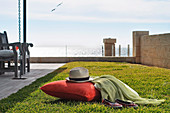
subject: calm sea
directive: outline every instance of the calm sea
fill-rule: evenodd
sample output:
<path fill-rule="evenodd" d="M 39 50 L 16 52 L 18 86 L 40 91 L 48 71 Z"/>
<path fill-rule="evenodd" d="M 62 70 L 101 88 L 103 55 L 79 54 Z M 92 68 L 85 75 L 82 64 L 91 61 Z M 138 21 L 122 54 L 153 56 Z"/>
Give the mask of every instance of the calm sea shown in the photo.
<path fill-rule="evenodd" d="M 31 57 L 67 57 L 65 56 L 70 57 L 89 57 L 87 56 L 91 57 L 102 56 L 102 46 L 96 47 L 88 47 L 72 46 L 59 46 L 57 47 L 34 47 L 30 48 Z M 127 56 L 127 48 L 122 48 L 121 51 L 121 56 Z M 116 50 L 116 56 L 119 56 L 119 51 L 117 47 Z M 130 49 L 130 56 L 132 56 L 132 49 Z"/>

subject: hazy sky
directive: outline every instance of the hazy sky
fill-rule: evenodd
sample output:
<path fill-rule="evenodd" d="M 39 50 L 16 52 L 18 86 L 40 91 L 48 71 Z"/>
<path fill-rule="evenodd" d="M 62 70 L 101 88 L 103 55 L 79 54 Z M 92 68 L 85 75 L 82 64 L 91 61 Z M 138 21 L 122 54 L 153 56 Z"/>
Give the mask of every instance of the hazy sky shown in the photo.
<path fill-rule="evenodd" d="M 116 38 L 117 40 L 116 47 L 120 44 L 125 47 L 129 44 L 132 46 L 132 31 L 149 30 L 151 34 L 166 33 L 170 33 L 170 0 L 27 0 L 27 18 L 28 16 L 27 25 L 27 41 L 34 43 L 35 46 L 48 46 L 71 45 L 96 46 L 103 45 L 103 38 Z M 18 15 L 18 0 L 0 0 L 1 5 L 0 10 L 0 32 L 7 31 L 9 40 L 11 42 L 18 41 L 18 24 L 17 19 Z M 56 10 L 52 12 L 50 11 L 54 8 L 63 1 L 63 4 L 56 8 Z"/>

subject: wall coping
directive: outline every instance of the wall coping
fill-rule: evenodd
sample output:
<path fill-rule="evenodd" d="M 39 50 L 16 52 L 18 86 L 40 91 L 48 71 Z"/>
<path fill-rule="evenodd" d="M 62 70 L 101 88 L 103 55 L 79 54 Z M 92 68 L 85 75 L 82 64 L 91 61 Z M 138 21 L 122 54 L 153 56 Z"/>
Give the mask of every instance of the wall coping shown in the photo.
<path fill-rule="evenodd" d="M 136 62 L 136 57 L 117 57 L 108 56 L 104 57 L 31 57 L 30 60 L 31 63 L 62 63 L 60 62 L 64 63 L 76 61 L 95 61 L 110 62 L 123 62 L 136 63 L 135 60 Z"/>
<path fill-rule="evenodd" d="M 164 36 L 169 35 L 170 37 L 170 33 L 162 33 L 164 34 L 159 34 L 147 35 L 152 37 L 157 36 Z"/>

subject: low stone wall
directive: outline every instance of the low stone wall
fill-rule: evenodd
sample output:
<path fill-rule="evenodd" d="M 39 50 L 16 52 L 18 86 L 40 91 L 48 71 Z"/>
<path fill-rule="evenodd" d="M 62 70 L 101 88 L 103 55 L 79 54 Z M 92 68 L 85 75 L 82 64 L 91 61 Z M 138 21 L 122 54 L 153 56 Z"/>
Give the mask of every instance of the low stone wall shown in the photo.
<path fill-rule="evenodd" d="M 76 61 L 95 61 L 110 62 L 124 62 L 135 63 L 136 59 L 135 57 L 31 57 L 30 60 L 31 63 L 64 63 Z"/>
<path fill-rule="evenodd" d="M 149 35 L 149 31 L 133 31 L 133 57 L 114 57 L 110 56 L 100 57 L 31 57 L 31 62 L 34 63 L 64 63 L 76 61 L 95 61 L 112 62 L 123 62 L 136 63 L 161 67 L 168 68 L 170 68 L 170 33 L 165 34 L 153 35 Z M 106 48 L 108 49 L 112 50 L 111 46 L 110 48 Z"/>
<path fill-rule="evenodd" d="M 169 68 L 170 68 L 170 33 L 166 34 L 152 35 L 145 35 L 141 37 L 140 42 L 140 55 L 141 59 L 140 57 L 141 64 L 151 65 L 160 67 Z"/>

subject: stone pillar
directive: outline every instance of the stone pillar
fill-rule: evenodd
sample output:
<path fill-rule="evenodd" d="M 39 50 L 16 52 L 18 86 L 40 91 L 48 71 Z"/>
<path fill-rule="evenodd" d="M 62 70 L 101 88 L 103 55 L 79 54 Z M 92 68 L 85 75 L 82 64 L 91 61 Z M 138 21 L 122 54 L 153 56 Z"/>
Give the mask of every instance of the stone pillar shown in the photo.
<path fill-rule="evenodd" d="M 121 55 L 121 45 L 119 45 L 119 58 Z"/>
<path fill-rule="evenodd" d="M 140 41 L 142 36 L 147 35 L 149 35 L 149 31 L 133 31 L 133 56 L 136 57 L 136 63 L 141 63 L 141 53 L 140 49 L 141 49 L 140 43 L 142 43 Z"/>
<path fill-rule="evenodd" d="M 103 40 L 103 41 L 105 49 L 105 56 L 115 56 L 115 47 L 116 39 L 106 38 L 104 39 Z"/>
<path fill-rule="evenodd" d="M 128 47 L 127 54 L 129 58 L 130 55 L 130 45 L 128 43 Z"/>

